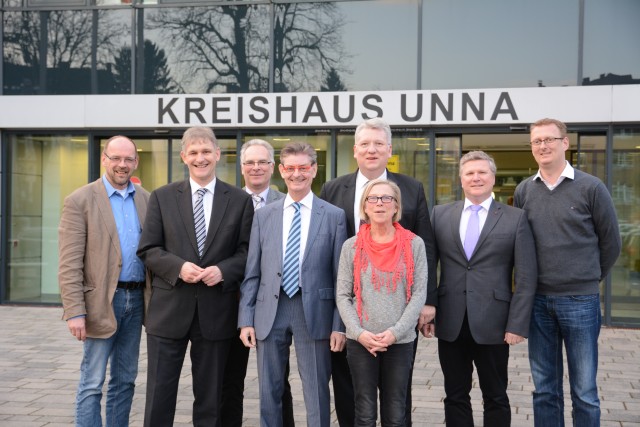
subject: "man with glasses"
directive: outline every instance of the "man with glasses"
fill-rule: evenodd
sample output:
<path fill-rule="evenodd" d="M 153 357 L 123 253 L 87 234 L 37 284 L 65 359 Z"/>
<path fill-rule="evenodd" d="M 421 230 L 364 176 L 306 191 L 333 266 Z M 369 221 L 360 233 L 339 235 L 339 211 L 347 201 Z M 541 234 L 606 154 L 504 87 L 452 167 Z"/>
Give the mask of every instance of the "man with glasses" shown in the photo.
<path fill-rule="evenodd" d="M 65 198 L 59 228 L 59 283 L 64 312 L 63 317 L 72 335 L 84 343 L 79 385 L 76 398 L 76 426 L 103 426 L 101 415 L 101 400 L 107 365 L 110 359 L 110 375 L 106 403 L 106 426 L 128 426 L 130 412 L 138 369 L 138 359 L 144 308 L 145 269 L 136 252 L 147 208 L 149 193 L 129 180 L 139 164 L 135 142 L 124 136 L 114 136 L 106 142 L 101 158 L 105 173 L 100 179 L 77 190 Z"/>
<path fill-rule="evenodd" d="M 351 237 L 357 234 L 360 225 L 359 202 L 365 185 L 370 181 L 376 179 L 387 179 L 399 185 L 402 196 L 402 217 L 399 224 L 422 238 L 425 244 L 428 268 L 428 283 L 427 298 L 419 319 L 418 329 L 422 330 L 424 325 L 434 320 L 437 302 L 437 288 L 435 271 L 435 252 L 428 208 L 422 183 L 408 176 L 387 171 L 387 163 L 392 154 L 392 139 L 390 127 L 385 121 L 379 118 L 374 118 L 361 123 L 355 130 L 354 156 L 358 165 L 358 171 L 326 182 L 321 189 L 320 198 L 344 210 L 347 218 L 347 236 Z M 332 376 L 336 413 L 341 427 L 349 427 L 354 425 L 354 395 L 348 363 L 345 352 L 332 353 Z M 411 380 L 407 389 L 406 425 L 411 426 Z M 417 346 L 417 338 L 414 344 L 414 359 Z"/>
<path fill-rule="evenodd" d="M 569 145 L 566 125 L 558 120 L 546 118 L 531 124 L 530 133 L 532 153 L 539 166 L 539 172 L 518 184 L 514 196 L 514 206 L 524 209 L 527 213 L 535 239 L 539 272 L 538 283 L 531 320 L 529 342 L 529 357 L 535 389 L 533 396 L 534 424 L 540 427 L 564 425 L 563 368 L 562 345 L 565 345 L 571 391 L 573 424 L 577 426 L 600 426 L 600 409 L 596 379 L 598 363 L 598 338 L 601 325 L 599 282 L 605 279 L 620 253 L 621 241 L 614 204 L 606 187 L 598 178 L 573 168 L 564 157 Z"/>
<path fill-rule="evenodd" d="M 330 351 L 341 351 L 345 344 L 344 328 L 335 303 L 335 286 L 341 248 L 346 238 L 345 214 L 342 210 L 314 196 L 310 188 L 317 172 L 317 154 L 309 144 L 293 142 L 281 149 L 279 170 L 288 189 L 287 196 L 256 211 L 252 227 L 249 252 L 241 294 L 238 322 L 241 338 L 246 347 L 257 347 L 261 426 L 282 426 L 282 397 L 284 389 L 285 368 L 289 359 L 289 350 L 293 338 L 304 395 L 308 426 L 325 427 L 330 426 L 330 400 L 329 383 L 331 372 Z"/>
<path fill-rule="evenodd" d="M 183 135 L 180 155 L 189 172 L 189 179 L 160 187 L 151 193 L 146 221 L 137 253 L 153 275 L 151 296 L 145 322 L 147 335 L 148 373 L 144 425 L 148 427 L 173 426 L 179 381 L 186 351 L 190 343 L 194 400 L 193 407 L 193 425 L 222 427 L 220 410 L 224 372 L 232 340 L 237 337 L 237 292 L 244 275 L 251 225 L 254 211 L 250 196 L 239 188 L 223 182 L 216 175 L 216 166 L 221 157 L 220 149 L 213 131 L 207 127 L 191 127 Z"/>
<path fill-rule="evenodd" d="M 274 149 L 268 142 L 261 139 L 252 139 L 243 144 L 240 153 L 242 172 L 245 183 L 244 189 L 252 198 L 255 211 L 270 203 L 282 199 L 286 195 L 270 187 L 270 182 L 274 169 Z M 244 382 L 246 375 L 250 349 L 243 344 L 239 337 L 232 342 L 223 382 L 221 414 L 222 412 L 222 424 L 226 427 L 241 427 L 243 414 Z M 293 411 L 290 384 L 286 380 L 283 401 L 283 413 L 284 427 L 294 426 Z M 289 365 L 287 365 L 286 374 L 288 378 Z"/>

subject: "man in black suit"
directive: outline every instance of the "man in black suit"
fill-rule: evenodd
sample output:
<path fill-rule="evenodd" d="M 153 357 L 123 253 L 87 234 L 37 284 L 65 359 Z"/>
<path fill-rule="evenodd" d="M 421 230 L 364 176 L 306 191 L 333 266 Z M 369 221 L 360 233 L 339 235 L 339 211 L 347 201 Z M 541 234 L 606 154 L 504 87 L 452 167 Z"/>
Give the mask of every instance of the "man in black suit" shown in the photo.
<path fill-rule="evenodd" d="M 422 183 L 408 176 L 390 172 L 386 169 L 388 160 L 392 154 L 391 133 L 389 125 L 379 117 L 360 123 L 355 132 L 354 156 L 358 165 L 358 170 L 354 173 L 337 178 L 326 183 L 322 187 L 320 197 L 345 211 L 347 218 L 347 227 L 348 237 L 354 236 L 358 231 L 360 225 L 359 210 L 359 202 L 366 183 L 375 179 L 387 179 L 394 182 L 399 186 L 402 196 L 402 216 L 400 224 L 423 239 L 426 247 L 428 270 L 428 285 L 427 298 L 420 316 L 418 328 L 422 329 L 425 324 L 433 321 L 437 299 L 437 289 L 435 273 L 435 252 L 428 208 Z M 338 420 L 341 427 L 353 426 L 355 417 L 353 388 L 345 351 L 332 354 L 332 376 L 335 404 Z M 407 404 L 406 425 L 411 426 L 411 382 L 410 380 L 407 395 Z M 416 338 L 414 352 L 414 359 L 417 346 Z"/>
<path fill-rule="evenodd" d="M 460 159 L 460 179 L 466 200 L 435 206 L 431 218 L 435 237 L 436 251 L 440 264 L 440 281 L 438 289 L 438 309 L 435 331 L 438 338 L 438 353 L 443 374 L 446 397 L 444 401 L 446 426 L 474 426 L 470 400 L 473 366 L 476 366 L 483 399 L 485 426 L 510 426 L 511 412 L 507 394 L 509 345 L 519 344 L 528 335 L 530 318 L 537 284 L 537 265 L 534 239 L 526 214 L 523 210 L 499 203 L 491 198 L 497 168 L 493 159 L 482 151 L 471 151 Z M 515 278 L 515 293 L 511 288 Z"/>
<path fill-rule="evenodd" d="M 231 341 L 237 337 L 237 292 L 243 278 L 254 209 L 251 197 L 243 190 L 220 181 L 215 175 L 216 165 L 220 158 L 220 150 L 212 130 L 205 127 L 193 127 L 186 130 L 182 139 L 181 157 L 189 170 L 189 180 L 169 184 L 154 191 L 150 197 L 145 225 L 137 253 L 152 274 L 152 291 L 145 320 L 148 351 L 148 373 L 144 425 L 148 427 L 173 426 L 179 378 L 187 347 L 190 341 L 194 397 L 193 414 L 193 426 L 221 426 L 220 409 L 223 375 Z"/>

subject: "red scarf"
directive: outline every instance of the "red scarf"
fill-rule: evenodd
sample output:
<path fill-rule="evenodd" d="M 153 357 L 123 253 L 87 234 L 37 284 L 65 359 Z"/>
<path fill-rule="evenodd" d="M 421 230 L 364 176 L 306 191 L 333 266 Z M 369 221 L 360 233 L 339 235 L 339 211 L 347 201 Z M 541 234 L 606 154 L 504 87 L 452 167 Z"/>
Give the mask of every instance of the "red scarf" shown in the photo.
<path fill-rule="evenodd" d="M 396 231 L 392 241 L 385 243 L 379 243 L 371 240 L 371 224 L 364 224 L 360 226 L 355 243 L 354 268 L 354 282 L 353 291 L 356 297 L 356 309 L 362 324 L 363 314 L 368 321 L 368 315 L 363 313 L 362 302 L 362 291 L 361 276 L 371 263 L 372 269 L 371 281 L 376 291 L 380 291 L 383 286 L 387 288 L 387 292 L 395 292 L 399 281 L 406 278 L 406 302 L 410 301 L 414 275 L 414 264 L 411 243 L 416 234 L 403 228 L 398 222 L 392 223 Z"/>

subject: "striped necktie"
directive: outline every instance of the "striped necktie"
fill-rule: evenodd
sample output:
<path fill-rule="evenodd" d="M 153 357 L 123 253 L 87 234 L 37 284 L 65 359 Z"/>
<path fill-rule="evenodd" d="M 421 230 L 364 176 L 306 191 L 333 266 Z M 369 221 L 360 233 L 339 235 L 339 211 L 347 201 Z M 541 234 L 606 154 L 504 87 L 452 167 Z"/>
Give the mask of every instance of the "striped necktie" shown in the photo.
<path fill-rule="evenodd" d="M 254 210 L 257 210 L 261 208 L 262 206 L 263 199 L 260 195 L 253 193 L 252 192 L 251 196 L 253 200 L 254 206 Z"/>
<path fill-rule="evenodd" d="M 290 298 L 295 295 L 299 288 L 299 264 L 300 250 L 301 228 L 301 216 L 300 212 L 301 204 L 298 202 L 291 204 L 295 210 L 291 227 L 289 231 L 285 253 L 283 268 L 283 277 L 282 286 L 284 291 Z"/>
<path fill-rule="evenodd" d="M 206 225 L 203 202 L 204 196 L 208 190 L 205 188 L 201 188 L 197 190 L 197 195 L 198 197 L 194 206 L 194 218 L 196 238 L 198 248 L 199 256 L 202 257 L 203 253 L 204 246 L 206 238 Z"/>

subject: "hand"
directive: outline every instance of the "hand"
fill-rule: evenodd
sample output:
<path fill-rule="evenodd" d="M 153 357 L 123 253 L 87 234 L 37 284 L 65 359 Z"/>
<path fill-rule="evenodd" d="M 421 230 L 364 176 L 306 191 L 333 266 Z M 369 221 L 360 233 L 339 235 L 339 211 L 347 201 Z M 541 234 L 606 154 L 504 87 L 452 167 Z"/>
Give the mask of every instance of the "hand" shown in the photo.
<path fill-rule="evenodd" d="M 67 320 L 67 323 L 70 333 L 80 341 L 86 341 L 86 321 L 85 317 L 76 317 L 71 319 Z"/>
<path fill-rule="evenodd" d="M 256 344 L 255 329 L 252 327 L 242 327 L 240 331 L 240 338 L 243 343 L 246 347 L 253 348 L 255 348 Z"/>
<path fill-rule="evenodd" d="M 223 281 L 222 274 L 221 270 L 216 266 L 209 266 L 211 267 L 206 267 L 203 271 L 200 276 L 200 280 L 201 280 L 208 286 L 214 286 Z"/>
<path fill-rule="evenodd" d="M 431 338 L 435 336 L 435 324 L 431 323 L 427 323 L 429 324 L 425 324 L 421 330 L 422 335 L 427 338 Z"/>
<path fill-rule="evenodd" d="M 424 305 L 421 310 L 418 322 L 417 328 L 422 331 L 423 327 L 434 320 L 436 313 L 436 307 L 429 305 Z"/>
<path fill-rule="evenodd" d="M 189 262 L 185 262 L 182 266 L 180 272 L 180 277 L 184 282 L 189 283 L 197 283 L 201 280 L 200 277 L 205 270 L 193 263 Z"/>
<path fill-rule="evenodd" d="M 520 343 L 524 341 L 525 339 L 524 337 L 514 334 L 507 332 L 506 331 L 504 340 L 507 344 L 511 345 L 515 345 Z"/>
<path fill-rule="evenodd" d="M 345 334 L 338 332 L 333 332 L 331 333 L 330 340 L 330 350 L 333 352 L 339 352 L 343 351 L 344 348 L 346 343 L 346 338 Z"/>
<path fill-rule="evenodd" d="M 368 331 L 363 331 L 360 335 L 357 340 L 368 351 L 375 357 L 377 356 L 377 352 L 382 352 L 387 350 L 386 345 L 379 340 L 378 336 Z"/>
<path fill-rule="evenodd" d="M 390 330 L 386 330 L 383 332 L 375 335 L 378 339 L 378 342 L 382 344 L 386 347 L 388 347 L 394 344 L 397 340 L 396 338 Z"/>

